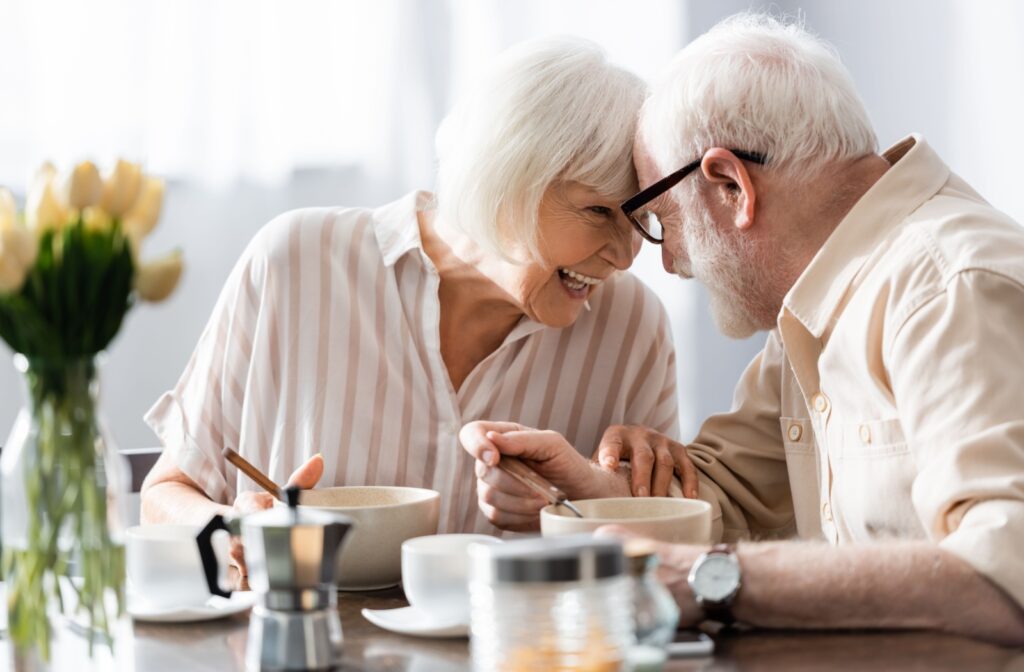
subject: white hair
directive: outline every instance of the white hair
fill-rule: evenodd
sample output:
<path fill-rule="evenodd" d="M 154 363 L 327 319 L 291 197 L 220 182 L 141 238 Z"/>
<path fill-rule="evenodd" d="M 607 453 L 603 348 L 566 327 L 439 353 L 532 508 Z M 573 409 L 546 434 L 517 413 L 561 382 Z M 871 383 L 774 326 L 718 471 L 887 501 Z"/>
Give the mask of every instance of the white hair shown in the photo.
<path fill-rule="evenodd" d="M 548 186 L 557 181 L 576 181 L 609 197 L 625 199 L 637 188 L 632 159 L 632 147 L 639 111 L 647 91 L 644 82 L 633 74 L 609 63 L 602 49 L 592 42 L 574 38 L 542 38 L 525 42 L 503 53 L 486 77 L 455 105 L 438 129 L 436 143 L 439 162 L 438 185 L 438 212 L 445 222 L 462 231 L 484 249 L 511 260 L 514 250 L 524 250 L 533 260 L 541 260 L 537 221 L 541 199 Z"/>
<path fill-rule="evenodd" d="M 742 13 L 726 19 L 682 49 L 656 85 L 642 112 L 641 131 L 645 144 L 662 171 L 698 158 L 713 146 L 764 153 L 768 163 L 793 176 L 809 174 L 829 162 L 857 158 L 877 151 L 877 139 L 866 111 L 849 74 L 830 45 L 794 22 L 785 22 L 761 13 Z"/>

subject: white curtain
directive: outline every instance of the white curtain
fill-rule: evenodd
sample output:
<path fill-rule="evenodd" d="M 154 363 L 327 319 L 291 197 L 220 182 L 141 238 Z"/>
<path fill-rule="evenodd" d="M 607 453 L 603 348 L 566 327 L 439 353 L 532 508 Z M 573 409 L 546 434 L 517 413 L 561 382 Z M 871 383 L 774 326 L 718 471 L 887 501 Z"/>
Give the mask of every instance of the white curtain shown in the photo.
<path fill-rule="evenodd" d="M 26 169 L 47 157 L 63 162 L 89 155 L 102 159 L 119 154 L 143 160 L 154 173 L 223 185 L 239 178 L 269 183 L 280 182 L 296 168 L 345 162 L 371 163 L 385 131 L 379 121 L 398 72 L 391 62 L 396 53 L 398 3 L 393 0 L 362 2 L 245 0 L 177 1 L 104 0 L 80 2 L 60 0 L 6 0 L 0 48 L 6 104 L 0 106 L 0 182 L 21 183 Z"/>
<path fill-rule="evenodd" d="M 623 64 L 650 72 L 678 47 L 682 34 L 681 3 L 669 0 L 622 3 L 613 0 L 552 2 L 482 0 L 4 0 L 0 26 L 0 184 L 22 185 L 30 168 L 47 158 L 63 163 L 89 156 L 103 161 L 117 154 L 144 161 L 150 172 L 223 186 L 240 179 L 278 185 L 299 168 L 356 164 L 371 174 L 420 186 L 433 172 L 433 129 L 465 82 L 498 51 L 528 36 L 547 33 L 572 33 L 596 38 Z M 620 29 L 631 24 L 644 27 L 643 32 Z"/>

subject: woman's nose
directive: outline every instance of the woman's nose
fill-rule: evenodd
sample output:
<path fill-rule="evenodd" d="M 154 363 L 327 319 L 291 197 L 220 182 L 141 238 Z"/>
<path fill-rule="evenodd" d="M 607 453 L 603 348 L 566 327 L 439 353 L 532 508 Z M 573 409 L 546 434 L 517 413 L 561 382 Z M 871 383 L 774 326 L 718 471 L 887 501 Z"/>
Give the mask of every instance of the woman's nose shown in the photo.
<path fill-rule="evenodd" d="M 629 268 L 639 251 L 641 243 L 641 238 L 632 225 L 624 216 L 620 216 L 611 239 L 606 247 L 607 261 L 619 270 L 625 270 Z"/>

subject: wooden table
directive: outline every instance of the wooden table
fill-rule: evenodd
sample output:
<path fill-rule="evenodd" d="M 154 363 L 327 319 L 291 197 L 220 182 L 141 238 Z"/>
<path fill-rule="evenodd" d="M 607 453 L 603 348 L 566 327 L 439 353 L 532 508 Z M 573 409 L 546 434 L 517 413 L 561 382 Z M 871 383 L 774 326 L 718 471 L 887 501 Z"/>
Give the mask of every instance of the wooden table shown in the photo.
<path fill-rule="evenodd" d="M 666 671 L 778 671 L 797 672 L 805 670 L 892 672 L 910 670 L 982 672 L 1024 670 L 1024 650 L 1005 649 L 967 639 L 926 632 L 886 633 L 811 633 L 790 631 L 734 633 L 717 637 L 714 657 L 668 661 Z M 380 630 L 361 617 L 361 608 L 391 608 L 407 605 L 399 589 L 374 593 L 340 593 L 339 604 L 345 639 L 345 651 L 342 670 L 438 672 L 470 670 L 467 640 L 433 640 L 405 637 Z M 177 625 L 135 623 L 131 657 L 137 672 L 232 672 L 243 670 L 248 618 L 244 614 L 220 621 Z M 0 641 L 0 669 L 6 663 L 8 642 Z M 76 664 L 75 671 L 87 668 Z"/>

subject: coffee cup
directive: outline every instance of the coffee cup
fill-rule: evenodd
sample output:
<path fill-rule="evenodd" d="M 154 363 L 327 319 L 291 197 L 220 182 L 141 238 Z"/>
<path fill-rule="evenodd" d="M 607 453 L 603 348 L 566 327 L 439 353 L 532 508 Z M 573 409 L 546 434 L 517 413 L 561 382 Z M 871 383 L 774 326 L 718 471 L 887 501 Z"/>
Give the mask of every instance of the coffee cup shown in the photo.
<path fill-rule="evenodd" d="M 419 537 L 407 540 L 401 546 L 402 583 L 406 597 L 412 606 L 440 620 L 448 621 L 469 622 L 469 547 L 475 544 L 500 544 L 501 540 L 493 536 L 477 534 L 442 534 Z"/>
<path fill-rule="evenodd" d="M 169 609 L 202 606 L 210 597 L 196 542 L 196 536 L 200 530 L 199 526 L 185 525 L 147 525 L 128 528 L 126 535 L 126 563 L 129 585 L 133 598 L 140 600 L 148 606 Z M 214 543 L 218 556 L 226 557 L 229 543 L 226 535 L 215 538 Z"/>

